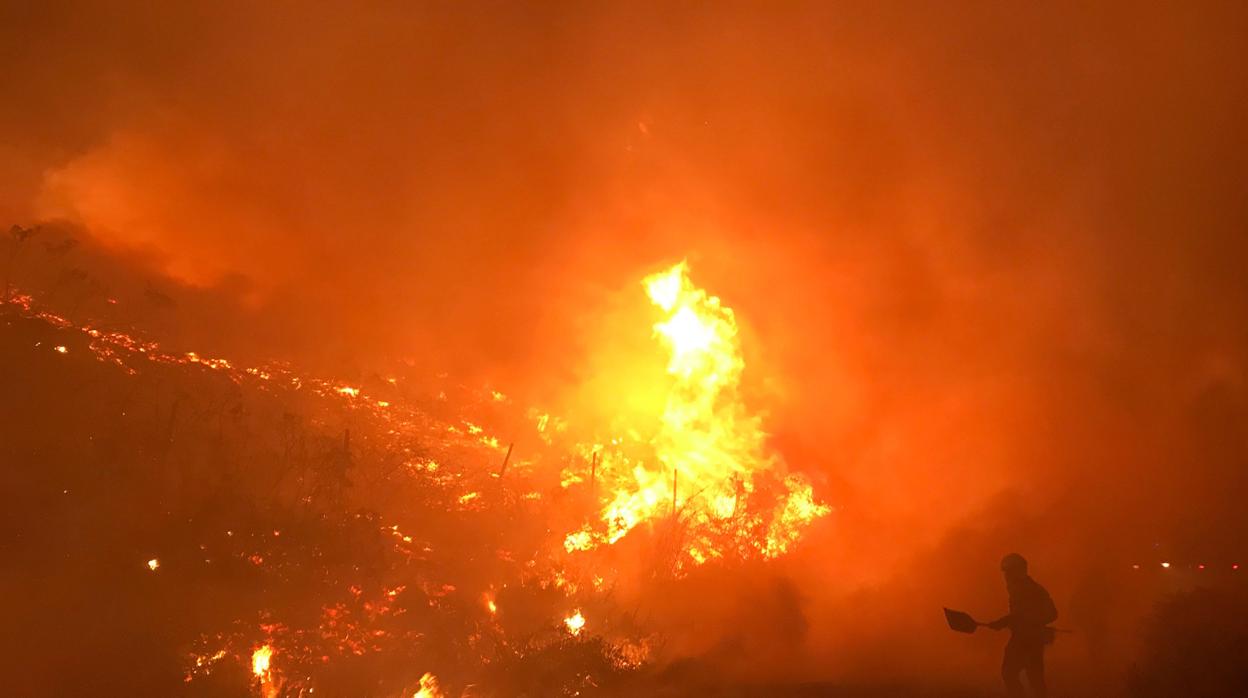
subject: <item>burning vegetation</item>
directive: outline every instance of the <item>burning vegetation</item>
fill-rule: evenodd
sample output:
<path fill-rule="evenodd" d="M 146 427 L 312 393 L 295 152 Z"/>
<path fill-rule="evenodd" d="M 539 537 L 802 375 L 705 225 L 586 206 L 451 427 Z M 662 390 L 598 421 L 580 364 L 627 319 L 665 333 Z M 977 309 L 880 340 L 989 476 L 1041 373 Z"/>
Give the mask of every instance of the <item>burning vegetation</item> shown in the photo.
<path fill-rule="evenodd" d="M 941 606 L 993 618 L 1009 603 L 996 569 L 1006 551 L 1025 554 L 1060 612 L 1049 672 L 1057 695 L 1246 695 L 1248 476 L 1248 130 L 1248 2 L 1136 3 L 527 2 L 249 3 L 73 1 L 0 5 L 0 222 L 0 531 L 5 695 L 528 698 L 535 696 L 971 696 L 1000 688 L 1001 644 L 984 634 L 950 639 Z"/>
<path fill-rule="evenodd" d="M 786 551 L 813 520 L 828 513 L 831 508 L 815 501 L 810 485 L 798 476 L 785 474 L 775 455 L 768 452 L 759 416 L 750 413 L 737 392 L 744 367 L 733 311 L 690 281 L 685 262 L 644 279 L 646 295 L 663 316 L 654 326 L 654 335 L 668 352 L 667 372 L 671 380 L 655 434 L 641 435 L 630 429 L 606 445 L 590 445 L 594 470 L 590 487 L 596 497 L 599 486 L 605 493 L 600 521 L 567 535 L 563 546 L 571 553 L 618 542 L 637 526 L 667 516 L 681 524 L 677 568 L 715 558 L 747 559 L 754 556 L 774 557 Z"/>
<path fill-rule="evenodd" d="M 193 696 L 247 691 L 266 698 L 314 695 L 449 696 L 588 695 L 640 684 L 663 659 L 663 635 L 637 615 L 636 583 L 683 578 L 693 567 L 777 558 L 799 543 L 804 529 L 832 510 L 768 448 L 761 418 L 744 403 L 738 389 L 744 366 L 734 314 L 719 299 L 694 285 L 683 262 L 646 278 L 641 286 L 652 305 L 655 361 L 665 361 L 665 398 L 651 428 L 615 422 L 618 434 L 603 443 L 577 440 L 560 417 L 530 409 L 508 422 L 515 407 L 498 389 L 425 384 L 398 374 L 360 382 L 309 376 L 288 365 L 239 366 L 230 360 L 167 350 L 158 342 L 93 321 L 81 323 L 43 308 L 33 296 L 14 293 L 5 301 L 6 349 L 41 367 L 101 386 L 102 421 L 79 426 L 88 441 L 100 439 L 136 465 L 117 484 L 141 490 L 152 507 L 134 524 L 144 545 L 127 566 L 144 574 L 149 592 L 189 610 L 175 631 L 182 683 Z M 51 398 L 66 387 L 52 381 L 40 389 Z M 67 496 L 80 475 L 65 470 Z M 37 406 L 30 419 L 48 418 Z"/>

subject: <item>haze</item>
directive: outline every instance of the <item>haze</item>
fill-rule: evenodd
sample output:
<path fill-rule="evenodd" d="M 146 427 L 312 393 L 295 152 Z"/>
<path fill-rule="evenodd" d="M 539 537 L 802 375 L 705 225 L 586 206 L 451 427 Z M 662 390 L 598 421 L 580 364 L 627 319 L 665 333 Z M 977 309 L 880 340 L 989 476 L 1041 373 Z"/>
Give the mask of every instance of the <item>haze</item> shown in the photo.
<path fill-rule="evenodd" d="M 1071 623 L 1089 628 L 1055 661 L 1087 683 L 1118 676 L 1131 658 L 1134 624 L 1155 597 L 1107 593 L 1134 564 L 1244 562 L 1248 476 L 1248 272 L 1248 8 L 1242 3 L 608 3 L 170 3 L 8 3 L 0 16 L 0 220 L 81 239 L 80 263 L 124 300 L 154 289 L 178 302 L 178 313 L 132 321 L 185 347 L 235 357 L 277 358 L 349 378 L 394 367 L 494 388 L 588 424 L 610 415 L 622 398 L 615 374 L 649 338 L 639 280 L 685 259 L 695 280 L 733 308 L 743 331 L 745 396 L 764 416 L 773 446 L 835 509 L 792 558 L 695 595 L 710 633 L 683 632 L 689 621 L 672 610 L 673 652 L 705 657 L 733 633 L 747 634 L 748 676 L 871 681 L 883 676 L 950 681 L 978 672 L 995 682 L 997 644 L 985 637 L 959 645 L 924 615 L 944 604 L 988 612 L 1004 604 L 996 562 L 1007 551 L 1024 551 Z M 776 604 L 743 611 L 735 588 Z M 797 621 L 775 626 L 793 596 Z"/>

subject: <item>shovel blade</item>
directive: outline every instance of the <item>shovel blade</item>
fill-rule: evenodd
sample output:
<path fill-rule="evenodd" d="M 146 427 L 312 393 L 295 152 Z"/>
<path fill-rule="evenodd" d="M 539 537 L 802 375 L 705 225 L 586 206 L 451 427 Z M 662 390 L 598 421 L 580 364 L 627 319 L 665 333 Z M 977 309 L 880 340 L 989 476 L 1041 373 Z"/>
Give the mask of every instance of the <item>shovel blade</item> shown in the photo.
<path fill-rule="evenodd" d="M 943 608 L 945 617 L 950 628 L 956 632 L 969 633 L 974 633 L 978 627 L 978 623 L 968 614 L 964 612 Z"/>

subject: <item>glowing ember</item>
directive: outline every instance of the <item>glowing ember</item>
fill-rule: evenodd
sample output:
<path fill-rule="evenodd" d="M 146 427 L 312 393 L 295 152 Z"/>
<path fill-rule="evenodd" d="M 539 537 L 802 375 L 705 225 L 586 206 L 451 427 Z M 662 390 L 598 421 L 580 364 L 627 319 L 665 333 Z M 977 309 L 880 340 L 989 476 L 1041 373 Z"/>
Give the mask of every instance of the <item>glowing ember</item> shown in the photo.
<path fill-rule="evenodd" d="M 227 652 L 223 649 L 222 649 L 209 656 L 195 656 L 195 665 L 198 667 L 202 667 L 217 662 L 226 656 Z"/>
<path fill-rule="evenodd" d="M 582 631 L 586 624 L 586 620 L 579 609 L 571 615 L 564 619 L 564 623 L 567 630 L 572 636 L 578 636 Z"/>
<path fill-rule="evenodd" d="M 419 688 L 412 698 L 442 698 L 444 694 L 440 690 L 438 682 L 435 676 L 431 673 L 426 672 L 420 679 Z"/>
<path fill-rule="evenodd" d="M 63 345 L 59 345 L 53 348 L 55 352 L 62 354 L 66 354 L 68 351 L 67 347 Z"/>
<path fill-rule="evenodd" d="M 154 557 L 146 562 L 148 569 L 154 571 L 158 569 L 160 565 L 159 560 Z"/>

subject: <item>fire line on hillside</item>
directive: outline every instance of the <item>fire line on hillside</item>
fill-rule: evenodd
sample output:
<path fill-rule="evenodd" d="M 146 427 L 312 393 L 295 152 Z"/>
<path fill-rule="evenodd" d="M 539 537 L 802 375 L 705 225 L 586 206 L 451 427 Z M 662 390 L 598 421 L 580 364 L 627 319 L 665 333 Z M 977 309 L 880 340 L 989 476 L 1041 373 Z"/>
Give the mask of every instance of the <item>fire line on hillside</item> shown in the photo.
<path fill-rule="evenodd" d="M 50 346 L 58 361 L 75 360 L 71 346 L 86 346 L 88 356 L 118 368 L 130 382 L 159 371 L 185 371 L 227 380 L 232 394 L 255 393 L 276 404 L 307 403 L 312 415 L 309 426 L 324 430 L 336 418 L 353 425 L 328 451 L 297 503 L 307 511 L 320 511 L 313 527 L 353 526 L 387 541 L 390 570 L 379 576 L 317 569 L 323 543 L 306 531 L 229 528 L 194 551 L 155 550 L 134 564 L 158 584 L 172 584 L 196 560 L 206 568 L 235 562 L 280 590 L 292 577 L 320 577 L 325 589 L 311 618 L 292 618 L 275 606 L 260 608 L 257 618 L 235 617 L 225 628 L 204 632 L 186 657 L 185 682 L 200 682 L 230 666 L 246 670 L 252 692 L 265 698 L 309 694 L 341 665 L 370 656 L 425 656 L 425 615 L 449 618 L 463 627 L 461 641 L 474 659 L 467 668 L 425 664 L 404 695 L 442 697 L 498 662 L 583 643 L 601 643 L 607 671 L 627 672 L 652 660 L 657 638 L 611 603 L 612 592 L 623 571 L 614 551 L 632 539 L 656 541 L 644 563 L 649 570 L 676 578 L 715 559 L 725 563 L 781 557 L 799 541 L 805 528 L 832 510 L 769 449 L 761 418 L 738 394 L 744 366 L 734 311 L 691 281 L 686 262 L 644 278 L 642 285 L 654 313 L 653 338 L 665 357 L 665 394 L 652 434 L 631 426 L 601 443 L 571 440 L 562 419 L 530 409 L 529 426 L 548 448 L 543 452 L 513 456 L 513 446 L 474 417 L 440 422 L 403 397 L 397 376 L 375 386 L 304 375 L 284 364 L 242 369 L 226 359 L 166 351 L 159 344 L 113 329 L 104 331 L 38 308 L 32 295 L 13 295 L 8 305 L 59 334 L 82 333 L 82 340 Z M 360 511 L 341 520 L 342 495 L 327 496 L 325 481 L 340 489 L 359 449 L 372 449 L 405 467 L 389 476 L 395 488 L 408 488 L 455 523 L 440 534 L 410 522 L 404 510 L 391 512 L 389 521 Z M 534 551 L 529 543 L 500 545 L 487 565 L 459 559 L 459 529 L 472 519 L 499 525 L 513 518 L 549 523 Z M 556 599 L 540 625 L 517 626 L 515 619 L 549 602 L 538 598 Z M 481 404 L 497 409 L 509 406 L 508 396 L 490 388 L 481 392 Z M 168 442 L 177 446 L 178 401 L 168 414 Z M 451 579 L 437 571 L 467 564 Z M 605 677 L 583 674 L 591 684 Z"/>

